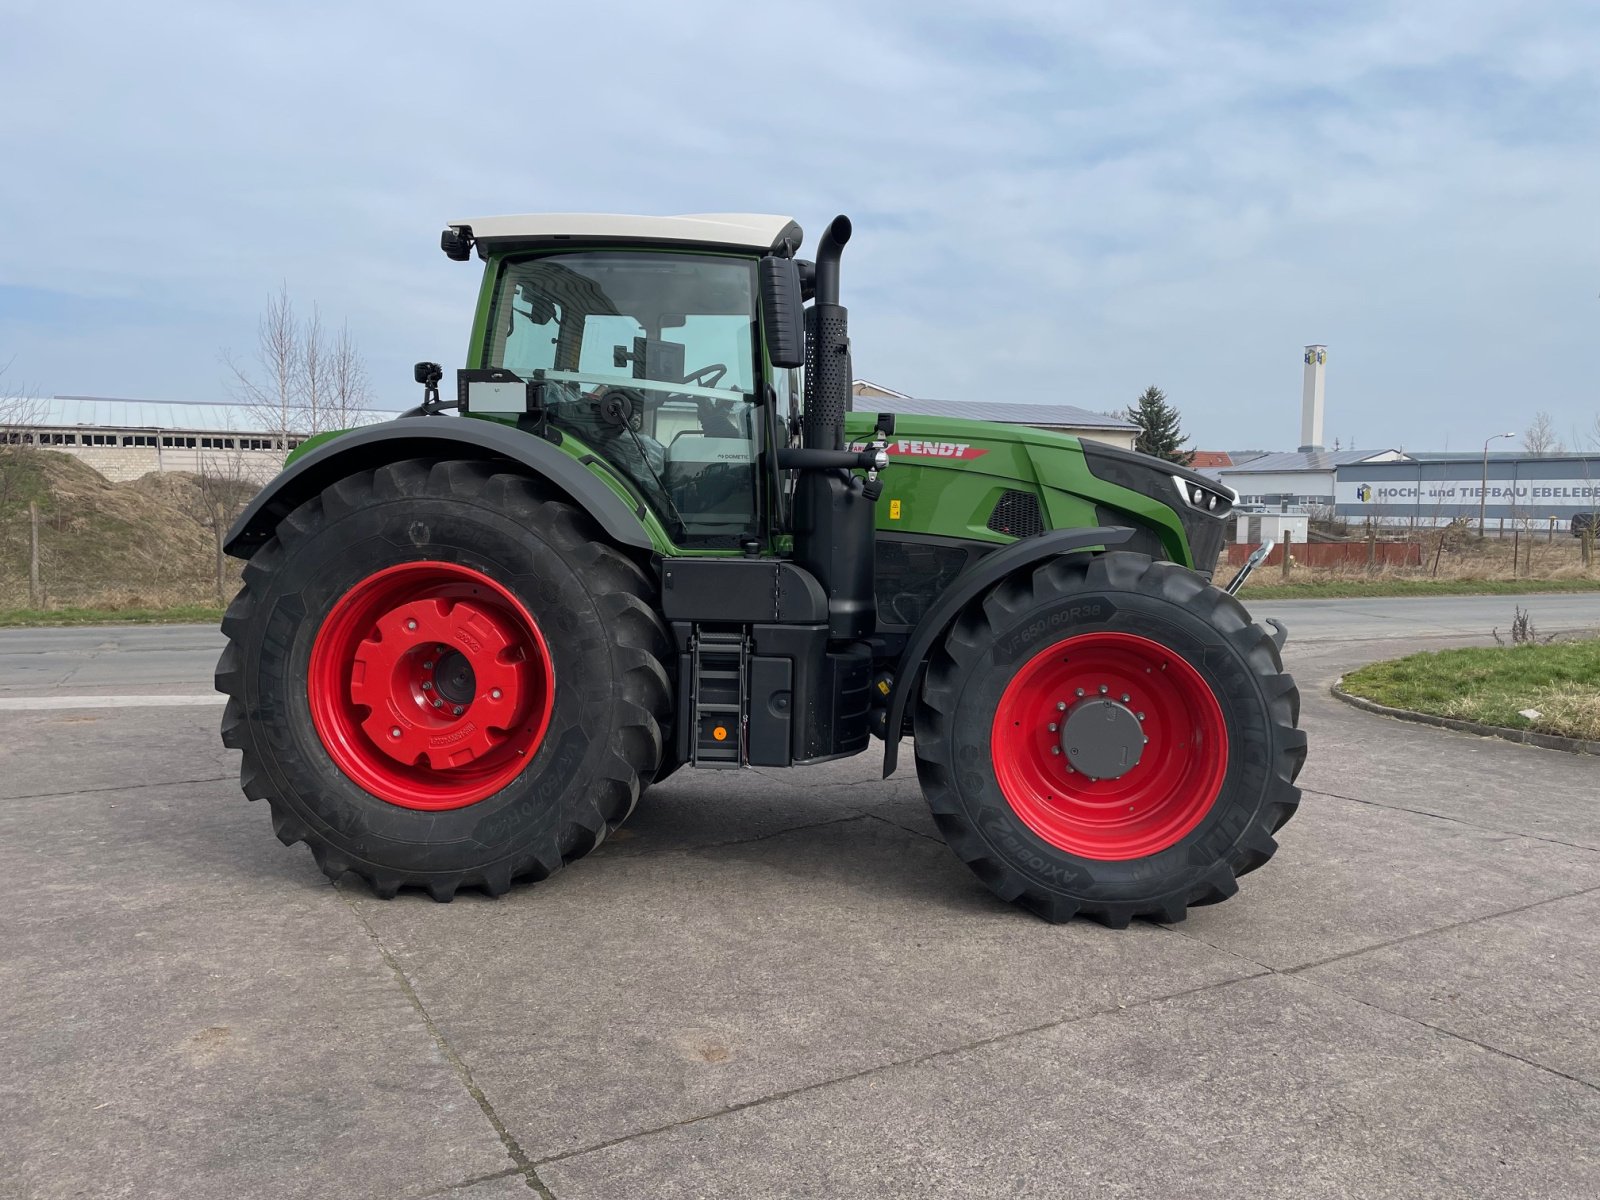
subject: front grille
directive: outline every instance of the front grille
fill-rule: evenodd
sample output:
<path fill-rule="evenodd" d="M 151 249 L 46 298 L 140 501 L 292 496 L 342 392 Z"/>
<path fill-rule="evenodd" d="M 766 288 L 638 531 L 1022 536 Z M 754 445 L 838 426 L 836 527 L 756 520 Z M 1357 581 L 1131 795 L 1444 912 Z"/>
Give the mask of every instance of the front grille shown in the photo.
<path fill-rule="evenodd" d="M 1029 537 L 1042 532 L 1045 528 L 1038 497 L 1035 493 L 1013 490 L 1002 492 L 987 522 L 987 528 L 995 532 L 1019 538 Z"/>

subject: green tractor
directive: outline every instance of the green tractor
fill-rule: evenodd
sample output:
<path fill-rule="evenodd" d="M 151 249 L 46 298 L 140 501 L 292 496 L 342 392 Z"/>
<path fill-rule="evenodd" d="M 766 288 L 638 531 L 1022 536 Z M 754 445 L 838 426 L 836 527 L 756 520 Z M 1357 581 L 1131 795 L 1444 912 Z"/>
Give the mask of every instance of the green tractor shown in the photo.
<path fill-rule="evenodd" d="M 1281 665 L 1282 625 L 1257 625 L 1233 596 L 1209 583 L 1236 495 L 1207 477 L 1153 458 L 1050 432 L 968 420 L 855 412 L 839 263 L 852 226 L 835 218 L 805 262 L 800 228 L 786 217 L 540 215 L 460 221 L 442 234 L 447 256 L 486 263 L 468 354 L 452 400 L 439 398 L 439 366 L 417 364 L 425 402 L 397 420 L 309 440 L 230 531 L 227 551 L 246 560 L 243 590 L 227 612 L 216 687 L 227 695 L 222 740 L 240 751 L 244 794 L 268 801 L 279 840 L 306 843 L 330 878 L 354 871 L 382 898 L 415 886 L 446 902 L 463 886 L 497 895 L 589 853 L 628 816 L 644 791 L 676 770 L 804 766 L 864 753 L 877 737 L 889 776 L 909 736 L 921 786 L 948 844 L 996 894 L 1055 922 L 1081 914 L 1120 928 L 1136 915 L 1177 922 L 1190 906 L 1223 900 L 1277 849 L 1273 834 L 1295 811 L 1305 746 L 1296 687 Z"/>

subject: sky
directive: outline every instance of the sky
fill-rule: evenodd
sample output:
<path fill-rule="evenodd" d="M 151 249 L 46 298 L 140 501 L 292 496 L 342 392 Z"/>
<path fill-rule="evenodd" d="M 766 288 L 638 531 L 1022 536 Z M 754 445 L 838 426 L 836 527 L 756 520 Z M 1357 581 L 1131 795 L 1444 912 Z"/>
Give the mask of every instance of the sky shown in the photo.
<path fill-rule="evenodd" d="M 229 398 L 225 353 L 248 358 L 265 298 L 279 288 L 357 337 L 384 407 L 414 404 L 413 361 L 463 362 L 480 264 L 448 262 L 436 241 L 445 222 L 500 212 L 783 212 L 816 233 L 838 211 L 856 224 L 842 272 L 857 374 L 915 395 L 974 404 L 998 400 L 1120 409 L 1151 383 L 1164 389 L 1200 448 L 1295 448 L 1305 343 L 1327 344 L 1327 443 L 1463 451 L 1546 410 L 1569 446 L 1600 437 L 1600 4 L 1576 2 L 1198 3 L 889 0 L 801 5 L 689 0 L 672 3 L 321 4 L 167 0 L 152 6 L 0 0 L 0 224 L 0 389 L 197 401 Z"/>

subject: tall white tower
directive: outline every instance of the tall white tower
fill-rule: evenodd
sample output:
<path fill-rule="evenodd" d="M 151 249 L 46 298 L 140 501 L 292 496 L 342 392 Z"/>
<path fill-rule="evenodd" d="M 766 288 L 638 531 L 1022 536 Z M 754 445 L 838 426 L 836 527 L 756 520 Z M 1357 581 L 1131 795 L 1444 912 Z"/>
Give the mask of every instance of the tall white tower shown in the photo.
<path fill-rule="evenodd" d="M 1305 368 L 1303 386 L 1301 452 L 1318 451 L 1323 450 L 1326 346 L 1318 344 L 1305 346 L 1304 357 Z"/>

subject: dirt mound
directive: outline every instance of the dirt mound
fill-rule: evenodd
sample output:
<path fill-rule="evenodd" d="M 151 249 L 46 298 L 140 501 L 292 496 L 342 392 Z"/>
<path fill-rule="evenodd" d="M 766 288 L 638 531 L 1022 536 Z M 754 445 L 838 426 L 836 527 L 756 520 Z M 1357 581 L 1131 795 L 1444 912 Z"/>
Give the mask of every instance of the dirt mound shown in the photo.
<path fill-rule="evenodd" d="M 57 452 L 0 450 L 0 607 L 15 608 L 28 605 L 29 530 L 28 503 L 33 500 L 39 507 L 40 577 L 48 605 L 128 608 L 216 602 L 214 544 L 209 507 L 197 477 L 179 473 L 147 475 L 130 483 L 114 484 L 75 457 Z M 235 586 L 236 573 L 230 565 L 226 591 Z"/>

